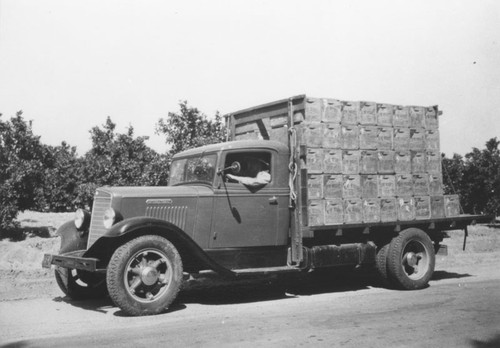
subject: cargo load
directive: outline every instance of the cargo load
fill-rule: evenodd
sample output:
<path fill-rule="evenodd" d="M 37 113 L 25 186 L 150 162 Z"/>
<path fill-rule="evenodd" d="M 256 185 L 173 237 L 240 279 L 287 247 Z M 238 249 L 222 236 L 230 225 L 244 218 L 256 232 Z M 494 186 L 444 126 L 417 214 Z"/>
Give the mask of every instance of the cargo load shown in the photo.
<path fill-rule="evenodd" d="M 408 221 L 429 218 L 453 217 L 461 214 L 458 196 L 443 196 L 440 147 L 439 142 L 439 117 L 441 113 L 437 106 L 410 106 L 364 101 L 347 101 L 330 98 L 314 98 L 303 95 L 245 110 L 229 115 L 230 140 L 258 139 L 279 141 L 290 147 L 292 152 L 298 154 L 297 173 L 300 177 L 297 190 L 299 194 L 302 226 L 313 226 L 386 222 L 392 217 L 397 221 Z"/>

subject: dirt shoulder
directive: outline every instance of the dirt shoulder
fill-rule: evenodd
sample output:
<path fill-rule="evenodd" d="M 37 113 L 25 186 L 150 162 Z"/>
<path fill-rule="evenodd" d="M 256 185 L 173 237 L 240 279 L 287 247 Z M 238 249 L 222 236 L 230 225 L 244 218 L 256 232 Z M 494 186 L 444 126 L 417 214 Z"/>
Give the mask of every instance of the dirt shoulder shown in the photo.
<path fill-rule="evenodd" d="M 5 238 L 0 241 L 0 301 L 40 298 L 52 298 L 63 295 L 55 282 L 52 271 L 41 267 L 41 263 L 44 253 L 57 253 L 59 246 L 59 238 L 55 234 L 56 229 L 67 221 L 73 218 L 73 213 L 50 213 L 24 212 L 19 215 L 18 220 L 21 226 L 16 238 Z M 448 245 L 449 256 L 438 256 L 436 264 L 436 278 L 446 279 L 451 274 L 480 274 L 487 277 L 500 277 L 500 228 L 481 226 L 471 226 L 469 230 L 466 250 L 462 251 L 463 241 L 463 231 L 449 231 L 450 237 L 443 242 Z"/>

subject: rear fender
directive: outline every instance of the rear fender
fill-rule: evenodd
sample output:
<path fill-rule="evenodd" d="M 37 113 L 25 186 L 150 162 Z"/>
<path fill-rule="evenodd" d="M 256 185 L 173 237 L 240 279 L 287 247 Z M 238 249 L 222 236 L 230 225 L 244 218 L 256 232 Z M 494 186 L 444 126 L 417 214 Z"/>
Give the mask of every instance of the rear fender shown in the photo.
<path fill-rule="evenodd" d="M 161 236 L 172 242 L 179 252 L 184 263 L 203 265 L 205 269 L 209 268 L 225 276 L 232 277 L 236 276 L 233 272 L 221 266 L 208 256 L 205 252 L 196 242 L 177 226 L 167 221 L 148 217 L 135 217 L 119 222 L 106 232 L 107 233 L 97 240 L 85 254 L 86 257 L 95 257 L 99 259 L 103 262 L 103 266 L 107 265 L 112 254 L 118 247 L 131 240 L 139 236 L 148 234 Z"/>

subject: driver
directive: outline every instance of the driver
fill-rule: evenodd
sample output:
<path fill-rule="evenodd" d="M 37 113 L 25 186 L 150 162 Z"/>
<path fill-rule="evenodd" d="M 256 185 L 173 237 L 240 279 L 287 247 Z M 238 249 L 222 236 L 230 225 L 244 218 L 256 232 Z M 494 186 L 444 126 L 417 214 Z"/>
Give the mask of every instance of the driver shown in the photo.
<path fill-rule="evenodd" d="M 225 175 L 230 179 L 234 180 L 246 186 L 252 187 L 256 187 L 263 186 L 267 184 L 271 181 L 271 177 L 269 171 L 269 164 L 262 160 L 261 159 L 252 157 L 247 160 L 247 172 L 249 176 L 239 176 L 231 174 Z"/>

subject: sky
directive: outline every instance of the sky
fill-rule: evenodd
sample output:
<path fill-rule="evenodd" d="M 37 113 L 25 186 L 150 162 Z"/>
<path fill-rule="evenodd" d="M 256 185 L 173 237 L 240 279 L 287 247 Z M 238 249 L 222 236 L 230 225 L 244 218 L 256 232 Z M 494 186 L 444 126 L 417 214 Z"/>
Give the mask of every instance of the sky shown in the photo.
<path fill-rule="evenodd" d="M 500 2 L 495 0 L 351 1 L 310 1 L 214 0 L 206 1 L 0 0 L 0 111 L 4 120 L 23 110 L 25 119 L 33 121 L 33 130 L 45 144 L 58 145 L 63 141 L 77 147 L 79 155 L 91 148 L 89 129 L 105 123 L 107 115 L 117 124 L 117 132 L 124 133 L 128 126 L 134 126 L 136 136 L 151 136 L 148 145 L 161 153 L 168 149 L 162 136 L 155 135 L 155 125 L 159 119 L 179 110 L 179 101 L 184 100 L 210 117 L 218 111 L 223 114 L 299 94 L 356 101 L 362 100 L 405 105 L 438 105 L 443 112 L 440 122 L 441 150 L 448 155 L 455 153 L 463 155 L 475 147 L 482 149 L 489 138 L 500 137 Z"/>

